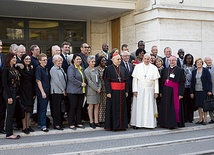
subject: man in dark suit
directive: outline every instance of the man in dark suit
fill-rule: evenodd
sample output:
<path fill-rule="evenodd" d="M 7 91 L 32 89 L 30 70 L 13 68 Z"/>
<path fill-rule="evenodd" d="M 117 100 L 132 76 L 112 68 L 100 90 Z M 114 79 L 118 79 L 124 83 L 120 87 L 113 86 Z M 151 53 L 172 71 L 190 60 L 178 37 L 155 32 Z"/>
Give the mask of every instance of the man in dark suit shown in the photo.
<path fill-rule="evenodd" d="M 169 66 L 169 59 L 172 55 L 172 51 L 170 47 L 165 47 L 164 52 L 165 57 L 163 59 L 162 57 L 163 63 L 164 68 L 168 68 Z M 177 58 L 177 67 L 178 65 L 181 69 L 181 64 L 179 58 Z"/>
<path fill-rule="evenodd" d="M 38 56 L 40 53 L 40 49 L 38 45 L 31 45 L 30 49 L 31 55 L 31 64 L 32 64 L 34 69 L 39 65 Z"/>
<path fill-rule="evenodd" d="M 155 45 L 153 45 L 151 49 L 151 54 L 155 56 L 155 58 L 161 58 L 161 59 L 163 58 L 159 56 L 158 53 L 158 47 Z"/>
<path fill-rule="evenodd" d="M 84 71 L 88 66 L 87 58 L 89 53 L 88 48 L 89 50 L 89 45 L 87 43 L 83 43 L 80 48 L 81 52 L 79 54 L 82 60 L 81 67 L 82 65 L 83 69 Z"/>
<path fill-rule="evenodd" d="M 130 53 L 128 51 L 125 51 L 121 52 L 121 54 L 122 60 L 120 65 L 125 67 L 128 73 L 128 78 L 129 76 L 128 83 L 129 90 L 128 93 L 128 97 L 126 97 L 127 111 L 127 115 L 128 125 L 130 122 L 131 115 L 131 111 L 132 95 L 133 97 L 132 90 L 132 75 L 131 77 L 134 68 L 132 64 L 132 63 L 129 62 L 130 57 Z"/>
<path fill-rule="evenodd" d="M 62 67 L 65 72 L 66 74 L 67 72 L 67 70 L 70 64 L 67 60 L 67 57 L 70 52 L 70 43 L 68 42 L 63 42 L 61 46 L 61 54 L 60 54 L 63 59 L 62 66 Z"/>
<path fill-rule="evenodd" d="M 138 49 L 142 49 L 145 50 L 145 42 L 141 40 L 139 41 L 138 42 Z M 136 53 L 136 49 L 135 51 L 131 53 L 131 57 L 132 55 L 135 59 L 136 61 L 137 58 Z"/>
<path fill-rule="evenodd" d="M 17 62 L 15 63 L 19 63 L 23 62 L 21 61 L 21 57 L 25 54 L 26 54 L 26 50 L 25 45 L 24 47 L 21 43 L 17 48 L 16 53 Z"/>
<path fill-rule="evenodd" d="M 121 47 L 121 48 L 122 51 L 120 52 L 127 51 L 129 52 L 129 49 L 127 44 L 123 44 Z M 135 57 L 134 57 L 130 55 L 129 61 L 131 64 L 134 59 L 135 61 Z"/>
<path fill-rule="evenodd" d="M 2 70 L 4 62 L 4 58 L 5 56 L 2 52 L 3 45 L 1 39 L 0 41 L 0 133 L 6 134 L 4 133 L 6 133 L 4 129 L 6 109 L 6 105 L 3 98 L 3 93 L 2 78 Z"/>
<path fill-rule="evenodd" d="M 88 66 L 87 58 L 89 53 L 88 48 L 89 50 L 89 45 L 87 43 L 83 43 L 80 48 L 81 52 L 79 54 L 82 60 L 81 67 L 82 65 L 83 70 L 85 70 Z M 89 120 L 87 107 L 89 106 L 87 105 L 86 103 L 82 109 L 82 119 L 86 121 Z"/>
<path fill-rule="evenodd" d="M 20 99 L 17 99 L 16 102 L 17 104 L 16 105 L 14 117 L 15 118 L 14 127 L 13 125 L 14 130 L 20 130 L 18 129 L 22 128 L 22 109 L 20 105 L 21 103 L 20 104 Z M 24 54 L 26 54 L 26 49 L 24 45 L 20 44 L 21 45 L 17 46 L 16 53 L 16 60 L 17 58 L 16 65 L 15 64 L 16 68 L 18 66 L 22 69 L 24 68 L 24 64 L 23 66 L 21 59 Z"/>
<path fill-rule="evenodd" d="M 59 46 L 57 45 L 53 45 L 51 49 L 52 56 L 48 58 L 47 66 L 46 66 L 48 69 L 49 72 L 50 70 L 54 65 L 53 61 L 52 60 L 53 56 L 56 55 L 60 55 L 60 53 L 61 51 Z"/>
<path fill-rule="evenodd" d="M 183 49 L 179 49 L 177 54 L 178 54 L 179 57 L 177 59 L 177 66 L 180 66 L 178 67 L 183 68 L 184 55 L 185 53 Z"/>
<path fill-rule="evenodd" d="M 95 55 L 95 60 L 97 61 L 100 56 L 104 56 L 106 59 L 108 64 L 109 59 L 110 61 L 109 47 L 106 43 L 103 43 L 102 46 L 102 51 L 101 51 Z"/>

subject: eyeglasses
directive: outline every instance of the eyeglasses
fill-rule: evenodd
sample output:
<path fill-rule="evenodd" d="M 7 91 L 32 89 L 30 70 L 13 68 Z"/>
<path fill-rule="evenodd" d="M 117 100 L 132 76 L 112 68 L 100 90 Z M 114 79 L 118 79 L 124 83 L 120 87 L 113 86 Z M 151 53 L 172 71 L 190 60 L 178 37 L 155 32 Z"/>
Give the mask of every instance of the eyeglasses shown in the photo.
<path fill-rule="evenodd" d="M 91 48 L 86 46 L 84 47 L 82 48 Z"/>
<path fill-rule="evenodd" d="M 47 61 L 47 59 L 43 59 L 45 60 L 40 60 L 43 61 Z"/>

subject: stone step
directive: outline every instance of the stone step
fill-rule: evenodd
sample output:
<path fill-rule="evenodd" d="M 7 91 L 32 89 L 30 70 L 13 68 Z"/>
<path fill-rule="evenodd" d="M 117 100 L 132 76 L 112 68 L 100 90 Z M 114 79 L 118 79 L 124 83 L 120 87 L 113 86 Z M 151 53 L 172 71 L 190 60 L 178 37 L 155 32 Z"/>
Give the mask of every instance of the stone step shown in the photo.
<path fill-rule="evenodd" d="M 96 130 L 90 129 L 79 129 L 76 131 L 72 131 L 67 129 L 63 131 L 53 131 L 47 134 L 45 132 L 43 135 L 33 136 L 24 136 L 19 140 L 4 140 L 4 142 L 0 139 L 0 147 L 1 155 L 9 151 L 9 152 L 19 154 L 19 152 L 36 150 L 41 153 L 44 148 L 50 150 L 50 154 L 62 154 L 66 152 L 70 152 L 67 154 L 74 154 L 78 153 L 83 154 L 88 154 L 89 152 L 97 154 L 104 153 L 104 152 L 108 153 L 112 151 L 114 152 L 135 149 L 140 149 L 146 147 L 159 146 L 176 143 L 180 143 L 188 141 L 196 141 L 204 139 L 210 139 L 214 138 L 214 133 L 213 129 L 214 125 L 209 125 L 205 126 L 198 126 L 182 128 L 177 129 L 173 130 L 161 129 L 158 128 L 153 130 L 143 129 L 137 130 L 129 129 L 124 132 L 113 132 L 105 131 L 102 129 Z M 203 130 L 208 130 L 199 137 L 197 137 Z M 64 150 L 59 150 L 60 148 L 64 148 Z M 162 140 L 159 139 L 166 139 Z"/>

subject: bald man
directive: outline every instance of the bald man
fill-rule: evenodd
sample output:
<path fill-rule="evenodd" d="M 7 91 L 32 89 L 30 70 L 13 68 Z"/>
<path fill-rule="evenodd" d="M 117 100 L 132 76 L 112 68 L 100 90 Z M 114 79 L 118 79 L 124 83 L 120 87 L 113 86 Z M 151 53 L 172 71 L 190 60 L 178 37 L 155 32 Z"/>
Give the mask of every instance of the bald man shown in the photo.
<path fill-rule="evenodd" d="M 162 86 L 160 90 L 161 94 L 162 92 L 162 97 L 160 105 L 160 110 L 158 118 L 159 122 L 159 126 L 167 128 L 172 129 L 179 127 L 183 127 L 185 126 L 184 121 L 184 115 L 182 99 L 184 94 L 185 85 L 185 78 L 183 69 L 177 66 L 177 58 L 174 56 L 170 56 L 169 59 L 169 67 L 164 69 L 161 76 L 162 78 Z"/>
<path fill-rule="evenodd" d="M 128 95 L 128 73 L 125 67 L 121 66 L 121 58 L 119 54 L 113 54 L 112 59 L 113 64 L 108 66 L 105 70 L 103 76 L 107 96 L 106 100 L 106 104 L 105 125 L 104 129 L 113 131 L 124 130 L 128 127 L 127 115 L 127 111 L 126 98 Z"/>

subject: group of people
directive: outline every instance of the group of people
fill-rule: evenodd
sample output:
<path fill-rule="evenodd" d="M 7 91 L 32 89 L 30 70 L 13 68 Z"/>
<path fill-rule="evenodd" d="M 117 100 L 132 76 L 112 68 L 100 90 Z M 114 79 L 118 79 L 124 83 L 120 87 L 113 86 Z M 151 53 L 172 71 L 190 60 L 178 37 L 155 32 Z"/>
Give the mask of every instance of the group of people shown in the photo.
<path fill-rule="evenodd" d="M 48 58 L 46 54 L 41 53 L 38 45 L 32 45 L 30 48 L 30 55 L 26 54 L 26 48 L 22 45 L 11 44 L 10 51 L 6 56 L 2 52 L 2 41 L 0 41 L 0 115 L 0 133 L 6 133 L 6 138 L 11 139 L 19 139 L 21 136 L 13 134 L 14 123 L 18 123 L 17 111 L 21 116 L 22 132 L 28 134 L 35 131 L 28 125 L 33 113 L 35 98 L 37 102 L 37 119 L 38 127 L 44 132 L 48 132 L 47 118 L 46 115 L 48 103 L 50 102 L 51 117 L 53 118 L 53 128 L 57 130 L 63 130 L 63 121 L 66 112 L 68 117 L 68 125 L 70 129 L 85 128 L 82 122 L 82 118 L 86 113 L 89 118 L 89 126 L 94 129 L 103 126 L 107 130 L 113 131 L 124 130 L 130 125 L 135 129 L 142 128 L 154 128 L 158 126 L 171 129 L 185 126 L 185 122 L 193 122 L 193 112 L 198 108 L 200 118 L 197 124 L 207 125 L 207 112 L 203 112 L 203 102 L 208 96 L 213 94 L 212 82 L 214 82 L 214 72 L 212 64 L 212 60 L 209 56 L 205 58 L 206 68 L 202 66 L 204 61 L 200 58 L 195 60 L 195 65 L 192 54 L 185 54 L 181 48 L 178 52 L 178 58 L 173 55 L 170 46 L 164 49 L 164 58 L 158 56 L 158 49 L 156 45 L 151 48 L 151 53 L 145 51 L 145 41 L 139 41 L 137 50 L 131 53 L 129 52 L 127 44 L 123 44 L 121 48 L 121 52 L 115 48 L 109 52 L 109 48 L 107 44 L 102 44 L 102 51 L 94 55 L 90 54 L 90 47 L 87 43 L 83 43 L 80 48 L 81 53 L 70 54 L 70 44 L 64 41 L 61 46 L 56 45 L 52 46 L 52 56 Z M 210 111 L 211 121 L 208 123 L 214 123 L 214 112 Z"/>

